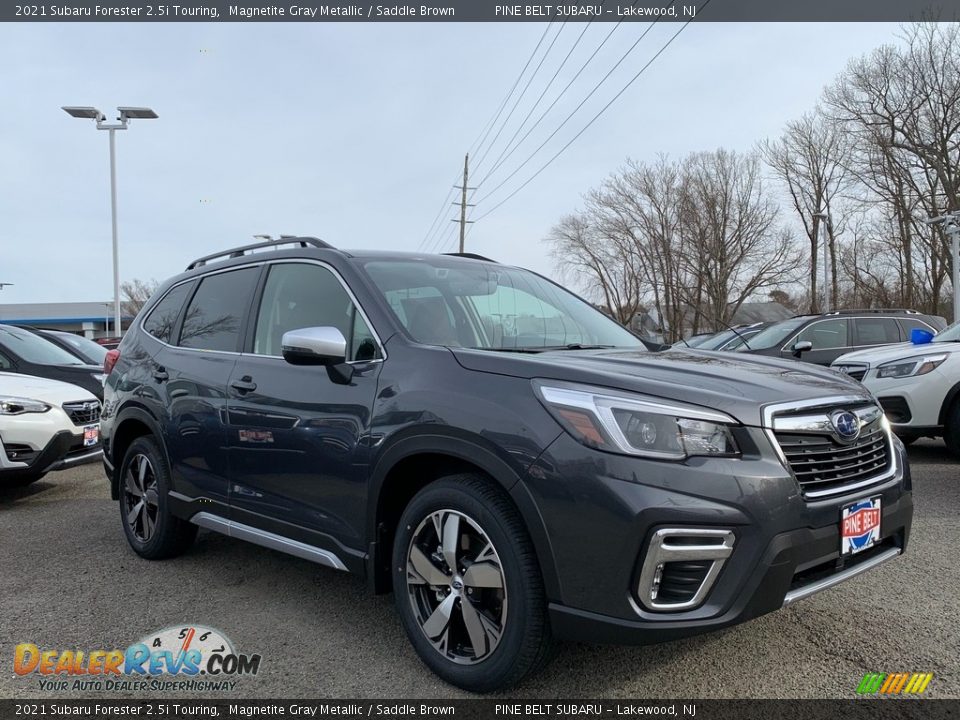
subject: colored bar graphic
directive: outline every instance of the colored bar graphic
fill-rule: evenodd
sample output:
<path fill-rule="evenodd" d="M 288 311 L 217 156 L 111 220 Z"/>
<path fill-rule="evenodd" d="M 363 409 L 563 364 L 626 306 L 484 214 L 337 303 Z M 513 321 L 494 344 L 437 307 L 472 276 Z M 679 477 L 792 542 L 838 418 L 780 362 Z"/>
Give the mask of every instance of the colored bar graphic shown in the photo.
<path fill-rule="evenodd" d="M 933 677 L 933 673 L 907 673 L 866 673 L 856 689 L 856 694 L 884 694 L 888 695 L 909 694 L 923 694 Z"/>

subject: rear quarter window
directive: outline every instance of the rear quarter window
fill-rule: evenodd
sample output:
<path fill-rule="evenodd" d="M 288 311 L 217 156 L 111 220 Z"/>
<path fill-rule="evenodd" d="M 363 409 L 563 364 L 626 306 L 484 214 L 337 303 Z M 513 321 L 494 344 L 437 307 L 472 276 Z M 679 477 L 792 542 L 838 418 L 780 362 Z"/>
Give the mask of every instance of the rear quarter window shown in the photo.
<path fill-rule="evenodd" d="M 194 283 L 186 282 L 173 288 L 164 296 L 150 312 L 144 321 L 143 328 L 149 335 L 168 344 L 172 344 L 173 332 L 184 304 Z"/>

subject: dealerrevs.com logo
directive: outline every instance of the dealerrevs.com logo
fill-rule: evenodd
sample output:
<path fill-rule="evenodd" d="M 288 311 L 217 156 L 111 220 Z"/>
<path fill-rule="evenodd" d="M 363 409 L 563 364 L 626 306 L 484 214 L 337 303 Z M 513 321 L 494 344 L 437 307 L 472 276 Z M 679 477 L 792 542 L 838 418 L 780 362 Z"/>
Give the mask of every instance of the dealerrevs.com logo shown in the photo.
<path fill-rule="evenodd" d="M 238 653 L 230 640 L 218 630 L 198 625 L 171 626 L 148 635 L 125 649 L 46 649 L 32 643 L 20 643 L 14 649 L 14 672 L 19 676 L 39 676 L 39 689 L 49 691 L 222 691 L 235 689 L 239 676 L 255 676 L 260 669 L 261 655 Z"/>

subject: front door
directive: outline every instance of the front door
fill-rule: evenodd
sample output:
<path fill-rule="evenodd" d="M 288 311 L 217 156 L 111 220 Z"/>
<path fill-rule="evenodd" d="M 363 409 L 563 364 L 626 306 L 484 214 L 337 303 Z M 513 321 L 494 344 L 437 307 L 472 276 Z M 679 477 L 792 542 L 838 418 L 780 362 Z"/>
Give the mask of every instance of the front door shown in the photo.
<path fill-rule="evenodd" d="M 231 482 L 230 490 L 231 516 L 235 521 L 341 553 L 343 545 L 357 549 L 363 546 L 370 421 L 383 354 L 379 343 L 339 276 L 323 264 L 302 262 L 278 262 L 269 267 L 246 347 L 233 369 L 228 382 L 228 436 Z M 334 382 L 325 367 L 290 365 L 282 359 L 281 338 L 288 330 L 327 326 L 339 328 L 347 341 L 347 359 L 355 371 L 348 385 Z"/>
<path fill-rule="evenodd" d="M 816 321 L 808 325 L 782 349 L 781 355 L 786 358 L 795 359 L 791 349 L 797 342 L 810 341 L 813 348 L 802 353 L 799 359 L 811 363 L 828 366 L 841 355 L 851 350 L 852 340 L 850 336 L 849 320 L 843 316 Z"/>

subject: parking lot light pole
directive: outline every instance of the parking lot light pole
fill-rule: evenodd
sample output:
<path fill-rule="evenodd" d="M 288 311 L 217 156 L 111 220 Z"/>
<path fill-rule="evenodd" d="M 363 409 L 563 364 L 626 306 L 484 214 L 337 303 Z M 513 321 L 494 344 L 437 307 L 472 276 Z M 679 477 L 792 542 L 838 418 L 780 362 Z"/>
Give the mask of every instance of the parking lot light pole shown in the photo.
<path fill-rule="evenodd" d="M 85 106 L 63 106 L 63 110 L 74 118 L 93 119 L 96 123 L 97 130 L 109 130 L 110 177 L 111 187 L 111 214 L 113 265 L 114 315 L 114 328 L 117 336 L 122 336 L 119 267 L 117 208 L 115 130 L 126 130 L 130 119 L 155 119 L 159 116 L 150 108 L 122 106 L 118 107 L 119 115 L 116 122 L 108 123 L 104 114 L 96 108 Z"/>

